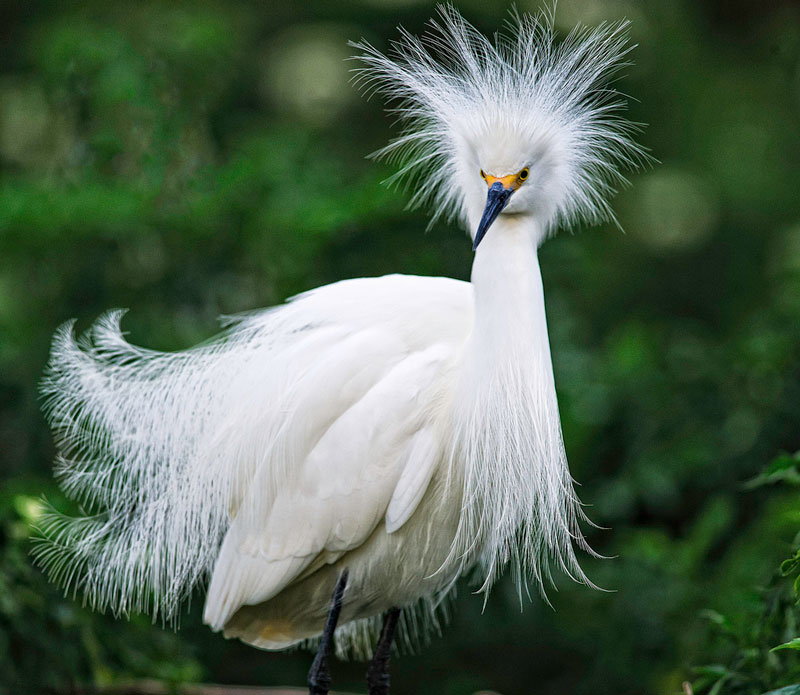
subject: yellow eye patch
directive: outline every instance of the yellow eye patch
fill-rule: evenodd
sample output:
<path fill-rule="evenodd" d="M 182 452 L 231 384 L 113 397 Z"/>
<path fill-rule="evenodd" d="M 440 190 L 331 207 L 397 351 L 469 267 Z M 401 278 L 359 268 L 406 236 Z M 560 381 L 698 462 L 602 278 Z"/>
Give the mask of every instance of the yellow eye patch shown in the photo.
<path fill-rule="evenodd" d="M 529 175 L 529 168 L 525 167 L 518 173 L 500 177 L 496 177 L 486 174 L 482 169 L 480 172 L 481 177 L 486 181 L 487 186 L 491 187 L 496 182 L 500 182 L 506 190 L 510 189 L 516 191 L 527 179 Z"/>

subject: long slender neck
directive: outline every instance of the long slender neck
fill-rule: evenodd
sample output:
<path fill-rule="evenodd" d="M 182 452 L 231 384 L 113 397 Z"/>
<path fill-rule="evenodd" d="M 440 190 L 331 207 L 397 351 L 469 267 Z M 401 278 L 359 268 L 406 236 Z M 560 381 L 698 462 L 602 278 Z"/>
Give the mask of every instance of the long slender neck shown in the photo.
<path fill-rule="evenodd" d="M 521 348 L 526 341 L 529 350 L 535 346 L 530 342 L 547 344 L 543 288 L 534 239 L 540 238 L 536 230 L 529 228 L 537 223 L 531 219 L 501 216 L 487 234 L 476 253 L 472 270 L 475 304 L 475 323 L 471 348 L 479 350 Z"/>
<path fill-rule="evenodd" d="M 459 472 L 463 487 L 462 514 L 453 548 L 463 562 L 476 560 L 484 572 L 486 590 L 510 561 L 517 577 L 530 572 L 541 584 L 547 575 L 548 556 L 574 577 L 585 580 L 575 557 L 573 543 L 584 545 L 577 522 L 582 513 L 572 487 L 563 445 L 546 324 L 543 290 L 535 242 L 540 237 L 529 219 L 500 216 L 476 251 L 472 274 L 475 308 L 473 331 L 465 347 L 459 372 L 460 380 L 453 403 L 454 438 L 450 469 Z"/>

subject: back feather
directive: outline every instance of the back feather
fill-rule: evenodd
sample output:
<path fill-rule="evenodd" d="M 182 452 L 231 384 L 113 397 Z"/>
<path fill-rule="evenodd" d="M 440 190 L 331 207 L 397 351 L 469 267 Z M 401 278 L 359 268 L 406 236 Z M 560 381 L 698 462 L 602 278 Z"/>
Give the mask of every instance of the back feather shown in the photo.
<path fill-rule="evenodd" d="M 247 318 L 213 344 L 180 353 L 157 353 L 126 343 L 119 329 L 121 310 L 104 315 L 80 341 L 74 337 L 72 321 L 55 334 L 49 367 L 42 385 L 46 411 L 59 451 L 55 472 L 64 491 L 83 505 L 85 517 L 68 518 L 53 511 L 45 518 L 42 531 L 48 540 L 37 547 L 36 555 L 54 580 L 82 594 L 93 609 L 109 608 L 116 614 L 151 611 L 173 619 L 180 602 L 211 567 L 227 526 L 232 494 L 238 481 L 226 471 L 226 458 L 213 455 L 214 424 L 223 421 L 235 395 L 227 387 L 254 357 L 296 340 L 298 334 L 263 331 L 265 319 L 280 321 L 277 315 Z"/>
<path fill-rule="evenodd" d="M 239 317 L 214 341 L 183 352 L 163 353 L 129 345 L 120 331 L 121 310 L 107 313 L 80 339 L 75 338 L 72 321 L 61 327 L 54 338 L 50 361 L 41 387 L 45 413 L 54 432 L 59 453 L 55 470 L 63 491 L 82 505 L 82 517 L 67 517 L 51 509 L 42 522 L 43 538 L 34 553 L 54 581 L 81 595 L 92 608 L 116 613 L 149 612 L 174 621 L 181 602 L 211 574 L 226 532 L 247 500 L 257 494 L 261 506 L 268 510 L 308 452 L 341 413 L 338 408 L 348 389 L 330 395 L 326 389 L 367 366 L 378 375 L 397 359 L 437 341 L 463 341 L 471 318 L 471 290 L 469 284 L 442 278 L 388 276 L 339 282 L 304 294 L 282 307 Z"/>

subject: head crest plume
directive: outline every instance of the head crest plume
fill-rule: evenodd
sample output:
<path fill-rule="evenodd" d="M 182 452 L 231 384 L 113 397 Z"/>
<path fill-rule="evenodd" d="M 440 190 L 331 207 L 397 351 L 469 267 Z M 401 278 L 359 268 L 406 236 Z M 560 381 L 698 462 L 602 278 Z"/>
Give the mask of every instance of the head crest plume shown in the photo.
<path fill-rule="evenodd" d="M 619 115 L 625 106 L 625 97 L 608 83 L 625 62 L 630 49 L 627 20 L 602 24 L 596 28 L 577 27 L 558 43 L 554 28 L 554 8 L 533 16 L 512 11 L 507 34 L 496 34 L 493 43 L 481 34 L 450 5 L 439 5 L 439 18 L 430 21 L 430 31 L 418 38 L 403 30 L 388 57 L 366 42 L 353 43 L 364 66 L 356 70 L 356 81 L 368 94 L 379 93 L 387 98 L 404 129 L 398 138 L 376 153 L 400 164 L 399 170 L 390 180 L 416 183 L 411 206 L 430 203 L 435 213 L 432 222 L 442 215 L 467 221 L 464 187 L 454 185 L 453 176 L 463 173 L 462 143 L 481 138 L 494 123 L 510 127 L 524 137 L 535 136 L 537 131 L 558 135 L 564 162 L 563 191 L 548 222 L 552 227 L 582 221 L 597 223 L 615 218 L 607 202 L 620 184 L 627 183 L 621 171 L 636 167 L 648 158 L 631 137 L 639 128 Z"/>

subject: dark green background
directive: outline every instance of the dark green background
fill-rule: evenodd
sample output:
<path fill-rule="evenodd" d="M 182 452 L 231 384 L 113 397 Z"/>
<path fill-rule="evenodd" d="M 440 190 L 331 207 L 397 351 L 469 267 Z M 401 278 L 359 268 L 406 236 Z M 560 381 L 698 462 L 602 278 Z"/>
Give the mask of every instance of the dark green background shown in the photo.
<path fill-rule="evenodd" d="M 639 175 L 614 204 L 625 233 L 611 227 L 563 232 L 541 249 L 555 368 L 570 463 L 593 521 L 609 530 L 586 529 L 594 548 L 616 559 L 583 563 L 594 580 L 614 593 L 597 592 L 561 580 L 551 609 L 536 600 L 521 613 L 510 583 L 498 585 L 482 615 L 482 599 L 461 586 L 451 625 L 423 653 L 395 660 L 393 692 L 466 695 L 484 687 L 512 694 L 613 695 L 678 692 L 681 680 L 697 678 L 693 666 L 746 660 L 759 674 L 696 684 L 699 691 L 752 693 L 787 684 L 797 675 L 796 652 L 765 650 L 800 633 L 791 601 L 781 606 L 775 631 L 752 654 L 746 642 L 772 608 L 763 591 L 800 528 L 797 492 L 787 484 L 745 487 L 777 454 L 800 447 L 800 10 L 793 2 L 560 0 L 558 28 L 629 17 L 637 50 L 618 87 L 631 96 L 630 118 L 649 124 L 640 139 L 662 163 Z M 217 331 L 216 316 L 273 304 L 298 291 L 347 277 L 399 272 L 468 278 L 472 254 L 464 231 L 441 224 L 425 235 L 425 214 L 404 211 L 405 195 L 380 185 L 391 169 L 363 158 L 391 137 L 391 121 L 377 98 L 366 102 L 349 83 L 346 40 L 363 37 L 385 50 L 399 23 L 417 34 L 434 11 L 431 4 L 412 0 L 307 0 L 303 2 L 5 2 L 0 3 L 0 656 L 0 692 L 26 692 L 135 678 L 262 684 L 304 683 L 308 654 L 268 654 L 223 639 L 200 625 L 200 595 L 176 635 L 140 616 L 128 622 L 91 614 L 47 584 L 26 556 L 41 494 L 63 504 L 49 474 L 54 449 L 38 408 L 36 389 L 55 327 L 74 315 L 83 329 L 107 307 L 130 307 L 124 326 L 133 342 L 162 350 L 188 347 Z M 493 33 L 507 19 L 506 4 L 468 0 L 458 6 L 482 30 Z M 334 664 L 337 687 L 361 690 L 362 665 Z"/>

